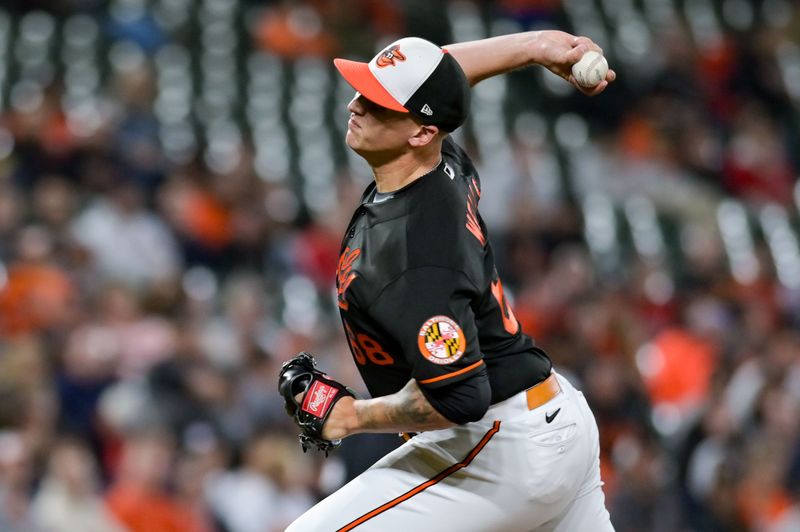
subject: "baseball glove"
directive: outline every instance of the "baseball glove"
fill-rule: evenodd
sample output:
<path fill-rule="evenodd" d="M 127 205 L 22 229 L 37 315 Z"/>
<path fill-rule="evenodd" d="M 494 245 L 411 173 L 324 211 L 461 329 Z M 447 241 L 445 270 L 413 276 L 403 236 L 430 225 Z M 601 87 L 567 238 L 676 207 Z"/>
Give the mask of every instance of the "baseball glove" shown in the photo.
<path fill-rule="evenodd" d="M 346 396 L 357 397 L 349 387 L 343 385 L 317 369 L 315 359 L 310 353 L 302 352 L 282 365 L 279 376 L 278 389 L 283 398 L 287 413 L 301 429 L 299 440 L 304 453 L 310 448 L 315 447 L 326 454 L 341 445 L 341 439 L 331 440 L 322 437 L 322 429 L 327 418 L 337 401 Z M 297 401 L 298 394 L 302 394 L 302 402 Z"/>

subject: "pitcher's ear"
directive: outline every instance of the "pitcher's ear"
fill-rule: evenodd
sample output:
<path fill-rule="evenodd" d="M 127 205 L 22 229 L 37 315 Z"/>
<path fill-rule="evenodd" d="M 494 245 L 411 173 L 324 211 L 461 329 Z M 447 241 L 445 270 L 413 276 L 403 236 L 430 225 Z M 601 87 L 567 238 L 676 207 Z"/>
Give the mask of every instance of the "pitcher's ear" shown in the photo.
<path fill-rule="evenodd" d="M 421 124 L 414 135 L 409 138 L 408 142 L 413 147 L 422 147 L 428 145 L 435 140 L 440 132 L 440 130 L 437 126 L 433 125 Z"/>

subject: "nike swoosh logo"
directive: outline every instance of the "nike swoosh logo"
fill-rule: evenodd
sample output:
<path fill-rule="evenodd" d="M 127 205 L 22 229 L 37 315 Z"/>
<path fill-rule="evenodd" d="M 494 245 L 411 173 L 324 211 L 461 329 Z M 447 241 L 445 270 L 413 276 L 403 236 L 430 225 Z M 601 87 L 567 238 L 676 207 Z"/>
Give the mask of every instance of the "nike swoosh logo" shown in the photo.
<path fill-rule="evenodd" d="M 551 413 L 546 413 L 545 417 L 548 424 L 552 422 L 561 410 L 559 407 L 557 410 Z"/>

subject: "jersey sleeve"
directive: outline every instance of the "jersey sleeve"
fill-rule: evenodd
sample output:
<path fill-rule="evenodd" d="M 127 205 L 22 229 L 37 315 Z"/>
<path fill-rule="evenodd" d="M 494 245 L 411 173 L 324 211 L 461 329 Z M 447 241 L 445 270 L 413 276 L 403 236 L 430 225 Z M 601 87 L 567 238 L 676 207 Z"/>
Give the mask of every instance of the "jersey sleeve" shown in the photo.
<path fill-rule="evenodd" d="M 436 388 L 458 382 L 484 370 L 485 366 L 479 346 L 477 328 L 470 302 L 476 291 L 465 274 L 442 267 L 422 267 L 408 271 L 385 288 L 370 307 L 370 315 L 399 345 L 403 355 L 412 369 L 412 377 L 423 387 Z"/>

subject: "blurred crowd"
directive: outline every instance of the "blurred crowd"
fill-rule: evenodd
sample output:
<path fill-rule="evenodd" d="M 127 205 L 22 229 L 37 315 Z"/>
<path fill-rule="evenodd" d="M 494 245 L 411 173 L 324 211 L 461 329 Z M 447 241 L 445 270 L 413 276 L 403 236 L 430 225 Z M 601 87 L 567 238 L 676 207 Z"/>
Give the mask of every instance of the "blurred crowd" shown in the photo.
<path fill-rule="evenodd" d="M 280 364 L 302 349 L 316 354 L 324 370 L 364 392 L 338 321 L 333 283 L 341 235 L 366 180 L 338 146 L 332 153 L 335 201 L 310 206 L 299 183 L 278 178 L 255 170 L 254 146 L 244 142 L 230 165 L 198 152 L 176 157 L 163 143 L 154 56 L 166 42 L 188 38 L 148 9 L 191 9 L 215 2 L 182 0 L 41 0 L 3 3 L 8 25 L 0 24 L 0 45 L 34 8 L 60 17 L 80 11 L 96 19 L 105 40 L 126 39 L 143 59 L 102 73 L 100 110 L 89 129 L 69 113 L 67 75 L 54 74 L 38 89 L 12 81 L 20 67 L 0 82 L 0 230 L 0 530 L 7 532 L 275 532 L 401 442 L 393 434 L 350 437 L 330 459 L 302 454 L 275 386 Z M 619 41 L 588 33 L 603 46 L 620 79 L 605 94 L 590 101 L 535 68 L 510 75 L 503 88 L 509 128 L 500 139 L 510 158 L 500 167 L 486 150 L 486 130 L 476 118 L 456 137 L 476 158 L 484 184 L 481 205 L 517 317 L 562 372 L 584 391 L 599 421 L 607 502 L 617 531 L 800 531 L 800 270 L 793 269 L 800 198 L 800 92 L 783 82 L 800 72 L 800 8 L 779 0 L 684 3 L 711 7 L 725 23 L 695 27 L 702 14 L 664 15 L 681 3 L 655 0 L 640 3 L 665 23 Z M 244 2 L 252 14 L 243 48 L 266 52 L 285 64 L 340 53 L 368 55 L 395 35 L 416 34 L 444 44 L 462 36 L 469 20 L 484 20 L 492 33 L 547 27 L 582 32 L 576 23 L 601 9 L 611 22 L 629 2 L 510 0 L 494 2 L 312 1 Z M 750 243 L 732 255 L 723 214 L 738 211 L 760 220 L 786 220 L 779 248 L 767 229 L 736 233 Z M 611 245 L 591 231 L 599 197 L 629 221 L 628 237 L 611 228 Z M 107 13 L 138 6 L 141 18 L 111 17 Z M 621 54 L 625 43 L 642 52 L 639 64 Z"/>

